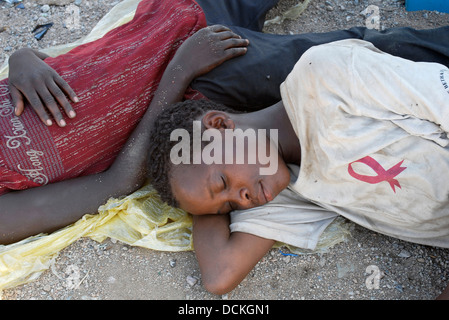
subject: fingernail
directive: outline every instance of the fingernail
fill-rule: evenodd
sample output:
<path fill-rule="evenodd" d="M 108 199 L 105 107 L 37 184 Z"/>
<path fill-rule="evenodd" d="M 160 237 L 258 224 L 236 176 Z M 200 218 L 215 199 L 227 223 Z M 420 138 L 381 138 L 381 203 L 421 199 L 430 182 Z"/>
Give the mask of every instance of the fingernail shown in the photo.
<path fill-rule="evenodd" d="M 72 110 L 70 111 L 69 112 L 69 117 L 74 118 L 76 115 L 76 113 Z"/>
<path fill-rule="evenodd" d="M 63 120 L 59 120 L 61 121 L 59 123 L 61 127 L 64 127 L 66 124 L 67 123 Z"/>
<path fill-rule="evenodd" d="M 52 125 L 52 121 L 48 119 L 47 121 L 46 119 L 46 122 L 47 126 L 51 126 Z"/>
<path fill-rule="evenodd" d="M 77 103 L 79 102 L 79 98 L 78 97 L 74 97 L 74 102 Z"/>

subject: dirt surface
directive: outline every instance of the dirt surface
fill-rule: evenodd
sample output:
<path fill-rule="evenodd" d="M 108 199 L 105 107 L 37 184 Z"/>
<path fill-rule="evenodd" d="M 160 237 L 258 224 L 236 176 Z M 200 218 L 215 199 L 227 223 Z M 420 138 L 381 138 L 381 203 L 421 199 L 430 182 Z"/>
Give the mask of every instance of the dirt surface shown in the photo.
<path fill-rule="evenodd" d="M 276 299 L 299 300 L 326 299 L 402 300 L 413 299 L 433 299 L 442 291 L 449 281 L 449 250 L 428 247 L 409 243 L 374 233 L 351 223 L 351 238 L 337 245 L 327 253 L 295 256 L 285 255 L 278 249 L 272 249 L 237 288 L 226 295 L 218 296 L 209 293 L 203 288 L 199 268 L 193 252 L 160 252 L 129 246 L 110 240 L 100 243 L 87 239 L 82 239 L 62 251 L 51 268 L 34 282 L 3 291 L 3 300 L 25 300 L 32 299 L 55 300 L 154 299 L 218 300 L 235 299 Z M 42 48 L 76 40 L 89 32 L 98 20 L 117 2 L 104 0 L 68 0 L 66 5 L 44 5 L 32 0 L 23 0 L 24 10 L 0 0 L 0 65 L 15 50 L 24 46 Z M 360 13 L 371 4 L 379 6 L 380 28 L 408 26 L 420 29 L 448 25 L 449 14 L 428 11 L 406 12 L 404 2 L 393 0 L 382 1 L 368 0 L 312 0 L 306 11 L 299 18 L 266 27 L 266 32 L 286 34 L 291 33 L 330 31 L 365 25 L 366 17 Z M 270 12 L 268 19 L 274 18 L 299 2 L 298 0 L 280 0 L 279 5 Z M 41 41 L 37 41 L 31 32 L 37 24 L 55 23 Z M 74 11 L 79 11 L 79 21 L 73 20 Z M 378 273 L 381 279 L 376 283 L 375 277 Z M 39 0 L 55 2 L 59 0 Z"/>

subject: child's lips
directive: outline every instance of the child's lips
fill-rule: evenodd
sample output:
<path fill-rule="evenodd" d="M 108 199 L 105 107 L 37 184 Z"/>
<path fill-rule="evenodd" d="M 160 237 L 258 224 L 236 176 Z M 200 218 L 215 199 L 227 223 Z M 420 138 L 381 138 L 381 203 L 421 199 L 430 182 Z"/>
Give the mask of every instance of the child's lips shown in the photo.
<path fill-rule="evenodd" d="M 265 200 L 263 204 L 264 204 L 273 200 L 273 198 L 271 192 L 263 185 L 262 180 L 260 183 L 262 194 Z"/>

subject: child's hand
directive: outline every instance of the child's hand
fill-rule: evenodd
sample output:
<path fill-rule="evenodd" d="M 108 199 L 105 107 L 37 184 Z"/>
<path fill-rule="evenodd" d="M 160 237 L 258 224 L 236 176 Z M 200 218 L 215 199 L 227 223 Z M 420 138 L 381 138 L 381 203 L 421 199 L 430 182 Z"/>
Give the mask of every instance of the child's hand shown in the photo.
<path fill-rule="evenodd" d="M 15 114 L 18 116 L 22 115 L 25 105 L 24 98 L 29 101 L 32 107 L 43 122 L 47 125 L 52 125 L 51 115 L 60 126 L 65 126 L 66 123 L 59 108 L 60 105 L 70 119 L 76 115 L 66 96 L 66 95 L 74 102 L 78 102 L 76 95 L 69 85 L 49 66 L 42 60 L 47 56 L 43 54 L 30 49 L 21 49 L 12 54 L 9 60 L 9 88 L 15 110 Z"/>
<path fill-rule="evenodd" d="M 227 60 L 243 55 L 246 53 L 249 42 L 247 39 L 243 39 L 228 28 L 220 25 L 214 25 L 201 29 L 183 43 L 178 50 L 172 62 L 173 67 L 183 68 L 187 76 L 193 79 L 210 71 Z"/>

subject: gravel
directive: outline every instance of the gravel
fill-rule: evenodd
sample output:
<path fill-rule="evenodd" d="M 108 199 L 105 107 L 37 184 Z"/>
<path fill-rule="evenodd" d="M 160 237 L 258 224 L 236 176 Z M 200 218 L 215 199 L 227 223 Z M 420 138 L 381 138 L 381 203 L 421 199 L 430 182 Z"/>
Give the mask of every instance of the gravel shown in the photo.
<path fill-rule="evenodd" d="M 445 288 L 449 280 L 449 250 L 412 244 L 375 233 L 348 222 L 351 230 L 351 237 L 325 253 L 294 256 L 285 254 L 288 250 L 272 249 L 256 266 L 238 287 L 227 295 L 217 296 L 209 293 L 202 287 L 200 270 L 193 252 L 161 252 L 130 246 L 111 240 L 99 243 L 89 239 L 82 239 L 60 252 L 50 269 L 33 282 L 3 291 L 4 300 L 72 300 L 151 299 L 221 300 L 236 299 L 310 300 L 321 299 L 376 300 L 385 299 L 392 300 L 433 299 Z M 93 0 L 24 0 L 13 6 L 4 0 L 0 0 L 0 65 L 4 63 L 13 51 L 26 46 L 38 49 L 74 41 L 86 35 L 101 17 L 119 1 Z M 390 0 L 383 1 L 369 0 L 312 0 L 307 9 L 299 18 L 267 26 L 266 32 L 283 34 L 307 32 L 321 32 L 366 25 L 367 17 L 360 13 L 371 4 L 380 7 L 379 28 L 406 26 L 422 29 L 448 25 L 449 14 L 429 11 L 406 12 L 404 1 Z M 281 0 L 278 6 L 269 13 L 268 19 L 275 18 L 300 1 L 297 0 Z M 40 41 L 35 40 L 33 32 L 34 27 L 51 22 L 52 26 Z M 79 20 L 74 18 L 79 10 Z"/>

